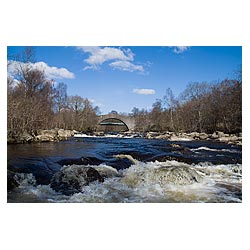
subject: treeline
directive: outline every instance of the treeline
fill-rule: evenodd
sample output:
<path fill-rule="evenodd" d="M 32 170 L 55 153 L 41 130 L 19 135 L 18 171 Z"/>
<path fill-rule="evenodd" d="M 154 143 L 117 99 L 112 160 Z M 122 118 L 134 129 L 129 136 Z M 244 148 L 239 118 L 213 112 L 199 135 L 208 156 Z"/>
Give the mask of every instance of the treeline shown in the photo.
<path fill-rule="evenodd" d="M 15 64 L 16 68 L 15 76 L 9 75 L 7 82 L 8 86 L 7 107 L 8 137 L 17 137 L 21 135 L 25 132 L 32 133 L 39 129 L 61 128 L 89 132 L 95 131 L 98 119 L 99 112 L 99 108 L 93 106 L 89 99 L 76 95 L 74 96 L 68 96 L 67 91 L 67 85 L 64 83 L 55 83 L 52 79 L 48 79 L 43 71 L 34 68 L 31 63 L 34 56 L 31 48 L 26 48 L 21 60 L 16 60 Z M 150 111 L 143 109 L 133 108 L 131 115 L 135 118 L 136 124 L 135 130 L 141 132 L 154 131 L 161 132 L 165 131 L 182 132 L 201 132 L 212 133 L 215 131 L 222 131 L 226 133 L 237 133 L 242 131 L 242 89 L 241 70 L 234 79 L 226 79 L 217 83 L 190 83 L 179 97 L 175 97 L 171 89 L 167 89 L 165 94 L 162 99 L 156 100 Z"/>
<path fill-rule="evenodd" d="M 15 64 L 16 68 L 15 77 L 11 76 L 8 76 L 7 83 L 7 115 L 8 137 L 17 137 L 21 135 L 25 132 L 32 133 L 39 129 L 48 129 L 57 127 L 67 129 L 72 129 L 84 131 L 93 131 L 97 122 L 97 115 L 99 111 L 98 107 L 94 107 L 88 99 L 77 95 L 73 96 L 67 96 L 67 85 L 63 83 L 55 84 L 53 80 L 47 79 L 45 74 L 43 71 L 33 68 L 31 63 L 33 56 L 33 49 L 27 48 L 22 58 L 22 63 Z"/>
<path fill-rule="evenodd" d="M 208 82 L 197 83 L 197 82 L 188 84 L 186 88 L 178 98 L 174 96 L 172 90 L 168 88 L 164 97 L 153 104 L 151 112 L 144 109 L 133 108 L 131 115 L 135 117 L 136 123 L 136 130 L 143 132 L 150 131 L 160 131 L 189 132 L 201 132 L 212 133 L 215 131 L 222 131 L 226 133 L 237 133 L 242 131 L 242 88 L 241 71 L 239 71 L 237 75 L 236 79 L 226 79 L 217 83 L 206 83 Z"/>

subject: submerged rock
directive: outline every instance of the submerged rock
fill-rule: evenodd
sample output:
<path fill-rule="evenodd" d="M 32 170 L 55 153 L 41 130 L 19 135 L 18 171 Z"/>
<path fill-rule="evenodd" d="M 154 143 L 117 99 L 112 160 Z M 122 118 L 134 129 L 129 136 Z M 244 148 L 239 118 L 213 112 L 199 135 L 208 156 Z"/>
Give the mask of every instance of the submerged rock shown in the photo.
<path fill-rule="evenodd" d="M 71 166 L 66 166 L 64 167 L 58 172 L 54 175 L 51 181 L 51 188 L 58 192 L 60 192 L 66 195 L 70 195 L 76 193 L 81 192 L 83 187 L 87 185 L 92 182 L 97 181 L 103 182 L 104 180 L 97 170 L 91 167 L 81 166 L 77 165 L 73 165 Z"/>

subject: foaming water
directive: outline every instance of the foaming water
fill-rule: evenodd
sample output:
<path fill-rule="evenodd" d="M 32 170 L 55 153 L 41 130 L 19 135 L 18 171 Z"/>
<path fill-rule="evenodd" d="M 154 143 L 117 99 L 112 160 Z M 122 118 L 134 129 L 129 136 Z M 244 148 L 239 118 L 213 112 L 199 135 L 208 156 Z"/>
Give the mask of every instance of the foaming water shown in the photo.
<path fill-rule="evenodd" d="M 202 146 L 204 147 L 200 147 L 193 149 L 190 150 L 194 152 L 205 150 L 205 151 L 220 152 L 227 152 L 232 153 L 236 153 L 239 151 L 232 149 L 217 149 L 206 147 Z"/>
<path fill-rule="evenodd" d="M 209 141 L 175 141 L 134 138 L 115 138 L 109 137 L 81 137 L 55 143 L 43 143 L 8 145 L 8 202 L 241 202 L 242 198 L 241 191 L 242 180 L 241 151 L 241 146 Z"/>
<path fill-rule="evenodd" d="M 95 169 L 105 177 L 103 182 L 94 181 L 86 185 L 81 186 L 81 191 L 75 193 L 70 195 L 65 195 L 52 189 L 50 185 L 36 185 L 35 177 L 30 174 L 20 174 L 17 178 L 21 185 L 9 194 L 9 202 L 13 201 L 17 202 L 16 197 L 19 197 L 19 202 L 117 202 L 241 202 L 242 168 L 241 164 L 228 164 L 214 165 L 210 163 L 188 164 L 176 161 L 167 161 L 161 162 L 157 161 L 151 162 L 143 162 L 134 160 L 132 165 L 128 168 L 119 171 L 112 167 L 105 164 L 94 165 L 90 166 Z M 63 169 L 68 168 L 67 171 L 72 171 L 76 168 L 86 168 L 90 165 L 73 165 L 71 166 L 64 166 Z M 77 177 L 79 182 L 83 181 L 80 176 Z M 134 159 L 129 154 L 127 158 Z"/>

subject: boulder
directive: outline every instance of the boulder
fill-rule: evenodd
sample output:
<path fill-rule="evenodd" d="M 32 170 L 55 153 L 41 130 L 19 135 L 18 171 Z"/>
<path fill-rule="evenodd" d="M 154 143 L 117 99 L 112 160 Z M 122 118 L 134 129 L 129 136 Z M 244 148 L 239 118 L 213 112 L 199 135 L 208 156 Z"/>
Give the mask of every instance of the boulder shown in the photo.
<path fill-rule="evenodd" d="M 160 135 L 159 135 L 154 138 L 158 139 L 169 139 L 171 136 L 169 134 L 165 133 Z"/>
<path fill-rule="evenodd" d="M 57 135 L 57 130 L 55 129 L 51 129 L 49 130 L 37 130 L 37 135 L 44 135 L 54 137 L 58 136 Z"/>
<path fill-rule="evenodd" d="M 215 132 L 209 137 L 212 139 L 218 139 L 219 137 L 219 135 Z"/>
<path fill-rule="evenodd" d="M 199 133 L 197 132 L 194 132 L 190 133 L 187 135 L 193 138 L 194 138 L 199 136 Z"/>
<path fill-rule="evenodd" d="M 74 132 L 70 130 L 59 129 L 57 133 L 58 133 L 59 140 L 66 140 L 70 137 L 74 135 Z"/>
<path fill-rule="evenodd" d="M 37 136 L 35 138 L 36 141 L 47 142 L 55 141 L 57 138 L 57 130 L 53 129 L 49 130 L 38 130 L 37 132 Z"/>
<path fill-rule="evenodd" d="M 149 139 L 153 139 L 160 135 L 160 133 L 156 132 L 147 132 L 145 136 L 145 138 Z"/>
<path fill-rule="evenodd" d="M 169 184 L 180 185 L 188 185 L 201 182 L 203 179 L 201 175 L 199 174 L 193 169 L 187 166 L 165 166 L 157 168 L 145 169 L 142 171 L 132 171 L 134 172 L 129 171 L 125 172 L 123 179 L 123 182 L 132 187 L 136 187 L 141 185 L 145 185 L 145 183 L 147 183 L 151 185 L 157 185 L 157 184 L 163 187 Z"/>
<path fill-rule="evenodd" d="M 88 185 L 92 182 L 97 181 L 103 182 L 104 180 L 102 176 L 100 175 L 98 171 L 91 167 L 84 166 L 78 165 L 74 165 L 70 166 L 65 166 L 58 172 L 54 175 L 51 181 L 51 188 L 58 192 L 60 192 L 66 195 L 71 195 L 75 193 L 82 192 L 84 186 Z"/>
<path fill-rule="evenodd" d="M 29 133 L 25 132 L 19 137 L 19 140 L 22 142 L 31 142 L 33 139 L 33 135 L 32 137 Z"/>
<path fill-rule="evenodd" d="M 201 182 L 202 178 L 195 170 L 189 167 L 185 166 L 165 166 L 167 167 L 162 167 L 155 170 L 154 176 L 154 180 L 160 184 L 162 185 L 167 184 L 186 185 L 192 184 L 197 182 Z"/>
<path fill-rule="evenodd" d="M 224 142 L 235 142 L 239 140 L 240 139 L 236 136 L 223 136 L 225 137 L 221 137 L 220 136 L 219 141 Z"/>
<path fill-rule="evenodd" d="M 208 134 L 204 133 L 199 133 L 198 138 L 201 140 L 205 140 L 209 137 Z"/>
<path fill-rule="evenodd" d="M 35 140 L 41 142 L 51 142 L 55 141 L 55 137 L 50 135 L 39 135 L 35 137 Z"/>
<path fill-rule="evenodd" d="M 226 135 L 221 131 L 216 131 L 216 135 L 217 134 L 219 138 L 224 137 Z"/>

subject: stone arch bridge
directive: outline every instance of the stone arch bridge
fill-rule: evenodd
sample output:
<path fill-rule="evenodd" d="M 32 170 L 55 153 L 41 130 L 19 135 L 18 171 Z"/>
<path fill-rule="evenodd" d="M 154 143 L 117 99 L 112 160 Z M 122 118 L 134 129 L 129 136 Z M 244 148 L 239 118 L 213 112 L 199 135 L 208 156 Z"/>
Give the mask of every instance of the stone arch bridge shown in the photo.
<path fill-rule="evenodd" d="M 129 116 L 122 115 L 116 114 L 108 114 L 106 115 L 102 115 L 98 117 L 98 122 L 97 131 L 110 132 L 121 132 L 130 131 L 134 130 L 135 126 L 135 120 L 133 117 Z"/>

